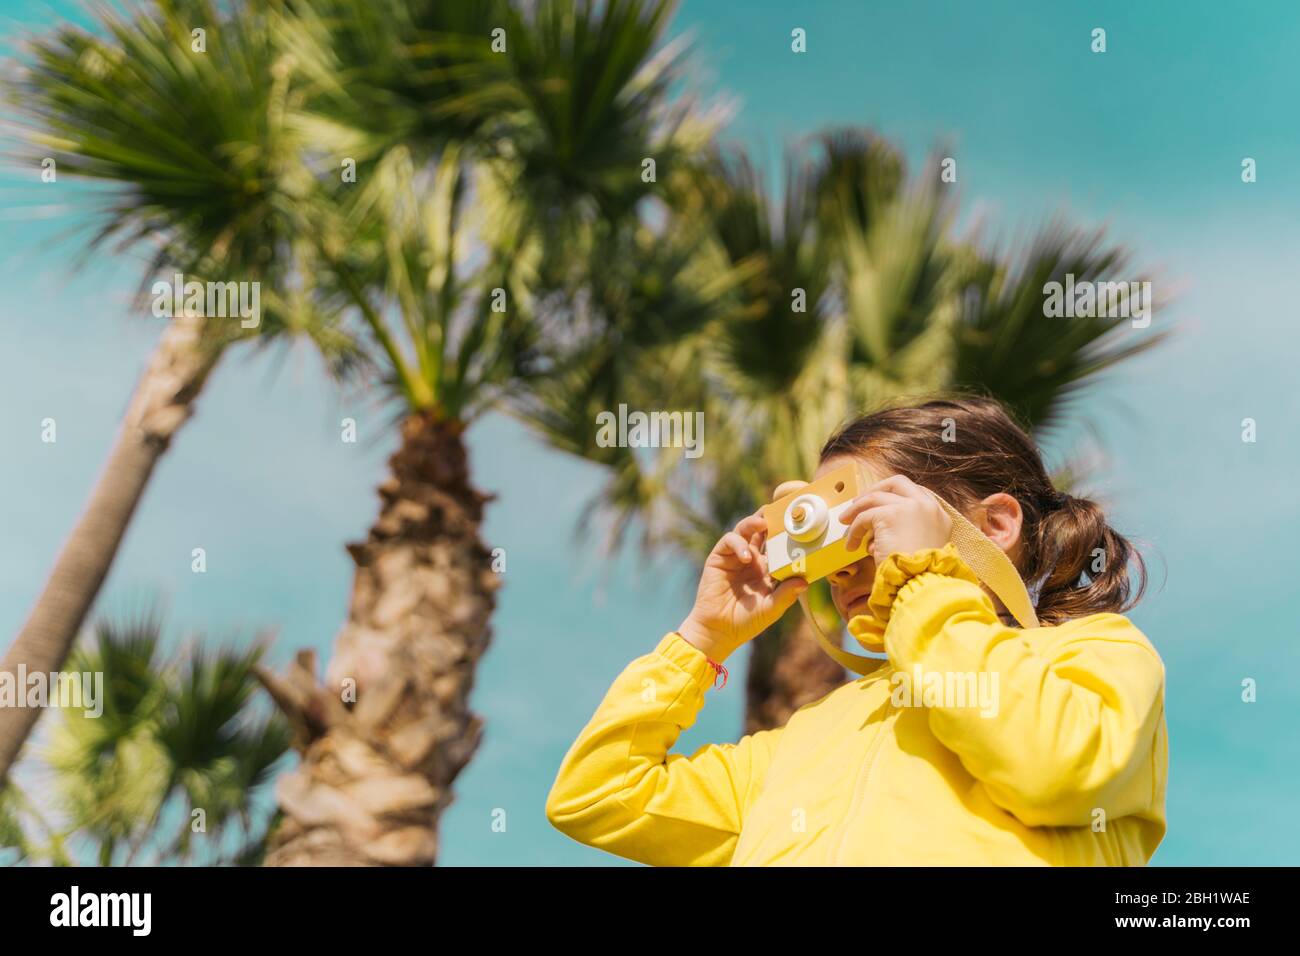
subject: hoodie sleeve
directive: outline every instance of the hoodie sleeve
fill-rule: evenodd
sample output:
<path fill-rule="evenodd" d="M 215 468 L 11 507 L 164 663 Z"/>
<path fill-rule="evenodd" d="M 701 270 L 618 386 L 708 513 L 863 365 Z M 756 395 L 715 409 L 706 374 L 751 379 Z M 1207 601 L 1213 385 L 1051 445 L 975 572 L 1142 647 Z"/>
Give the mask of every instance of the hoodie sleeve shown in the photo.
<path fill-rule="evenodd" d="M 665 636 L 653 652 L 632 662 L 618 677 L 564 759 L 545 805 L 547 818 L 557 829 L 578 841 L 638 862 L 654 865 L 726 865 L 732 857 L 745 811 L 755 798 L 765 776 L 780 730 L 763 731 L 731 744 L 703 746 L 689 757 L 667 753 L 683 730 L 692 725 L 715 678 L 705 654 L 675 633 Z"/>
<path fill-rule="evenodd" d="M 951 546 L 889 557 L 878 572 L 870 604 L 875 614 L 886 622 L 885 647 L 895 670 L 911 676 L 936 673 L 946 678 L 985 673 L 995 697 L 991 717 L 978 706 L 952 706 L 959 701 L 945 700 L 928 708 L 930 727 L 999 805 L 1029 826 L 1087 826 L 1100 808 L 1109 820 L 1149 811 L 1160 798 L 1164 772 L 1158 765 L 1158 738 L 1164 714 L 1164 667 L 1157 653 L 1140 631 L 1119 614 L 1097 614 L 1053 628 L 1025 631 L 1001 623 L 990 599 Z"/>

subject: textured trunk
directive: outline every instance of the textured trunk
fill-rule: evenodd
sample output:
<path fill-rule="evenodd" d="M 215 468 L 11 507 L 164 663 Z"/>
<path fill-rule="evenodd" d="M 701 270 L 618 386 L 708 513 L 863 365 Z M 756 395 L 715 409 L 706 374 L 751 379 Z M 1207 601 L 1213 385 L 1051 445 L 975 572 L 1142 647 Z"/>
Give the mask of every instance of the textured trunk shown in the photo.
<path fill-rule="evenodd" d="M 57 671 L 63 666 L 82 624 L 107 575 L 124 534 L 156 464 L 173 437 L 192 412 L 193 404 L 218 355 L 202 347 L 200 339 L 202 319 L 184 317 L 174 320 L 165 331 L 134 394 L 108 461 L 78 522 L 60 552 L 44 588 L 24 626 L 0 663 L 0 671 L 15 674 L 21 663 L 28 673 Z M 41 712 L 34 707 L 0 707 L 0 784 L 4 780 Z"/>
<path fill-rule="evenodd" d="M 316 682 L 314 655 L 304 651 L 283 678 L 263 671 L 259 676 L 295 728 L 302 764 L 279 780 L 277 794 L 284 820 L 271 837 L 266 865 L 432 865 L 436 860 L 438 818 L 452 801 L 452 783 L 477 749 L 482 724 L 468 705 L 476 665 L 488 644 L 490 618 L 499 581 L 478 532 L 486 497 L 470 487 L 467 457 L 459 426 L 417 413 L 403 423 L 401 447 L 390 461 L 392 476 L 380 489 L 381 512 L 366 541 L 348 547 L 357 567 L 348 620 L 338 639 L 324 684 Z"/>
<path fill-rule="evenodd" d="M 746 734 L 783 726 L 797 709 L 821 698 L 843 684 L 846 678 L 845 670 L 820 649 L 807 618 L 796 611 L 783 620 L 782 625 L 755 641 L 747 679 Z"/>

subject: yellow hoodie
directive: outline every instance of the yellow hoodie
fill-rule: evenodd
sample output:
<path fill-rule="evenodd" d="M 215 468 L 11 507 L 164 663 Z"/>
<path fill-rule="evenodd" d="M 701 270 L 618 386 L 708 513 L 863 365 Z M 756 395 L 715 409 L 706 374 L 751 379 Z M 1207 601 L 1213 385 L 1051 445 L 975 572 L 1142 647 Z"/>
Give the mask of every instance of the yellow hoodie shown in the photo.
<path fill-rule="evenodd" d="M 877 669 L 797 711 L 783 728 L 748 735 L 735 744 L 706 745 L 689 756 L 668 753 L 682 731 L 692 725 L 716 676 L 703 653 L 674 632 L 621 673 L 563 761 L 545 808 L 551 824 L 576 840 L 636 861 L 656 865 L 1137 865 L 1147 863 L 1164 835 L 1167 764 L 1163 664 L 1151 644 L 1125 617 L 1110 613 L 1095 614 L 1056 626 L 1022 630 L 1004 625 L 975 577 L 952 546 L 890 557 L 879 567 L 869 604 L 872 614 L 854 617 L 848 628 L 865 647 L 888 654 Z"/>

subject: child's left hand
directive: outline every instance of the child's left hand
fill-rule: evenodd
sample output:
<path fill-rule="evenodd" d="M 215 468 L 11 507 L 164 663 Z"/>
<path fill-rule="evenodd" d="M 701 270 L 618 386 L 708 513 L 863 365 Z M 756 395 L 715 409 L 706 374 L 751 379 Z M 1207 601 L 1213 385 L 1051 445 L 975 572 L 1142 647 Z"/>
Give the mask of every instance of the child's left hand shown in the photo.
<path fill-rule="evenodd" d="M 879 566 L 892 553 L 907 553 L 930 548 L 940 548 L 948 543 L 953 523 L 932 492 L 901 475 L 893 475 L 872 485 L 843 511 L 838 520 L 850 526 L 845 543 L 849 550 L 858 548 L 864 539 L 869 539 L 869 552 Z"/>

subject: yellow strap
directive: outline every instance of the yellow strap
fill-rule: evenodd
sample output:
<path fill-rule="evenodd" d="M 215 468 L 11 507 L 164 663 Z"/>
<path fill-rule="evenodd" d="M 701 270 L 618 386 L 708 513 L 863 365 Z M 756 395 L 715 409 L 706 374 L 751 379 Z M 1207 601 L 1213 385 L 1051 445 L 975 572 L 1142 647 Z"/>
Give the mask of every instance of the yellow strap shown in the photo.
<path fill-rule="evenodd" d="M 952 520 L 951 541 L 966 564 L 975 574 L 1002 602 L 1022 628 L 1039 627 L 1034 607 L 1023 581 L 1014 565 L 1004 552 L 950 504 L 936 495 L 937 500 Z"/>
<path fill-rule="evenodd" d="M 869 657 L 851 653 L 833 643 L 823 631 L 810 609 L 806 592 L 800 595 L 797 599 L 806 617 L 811 623 L 815 637 L 824 652 L 842 666 L 861 675 L 865 675 L 886 663 L 885 659 Z"/>

